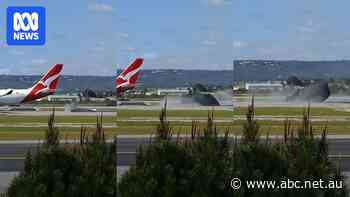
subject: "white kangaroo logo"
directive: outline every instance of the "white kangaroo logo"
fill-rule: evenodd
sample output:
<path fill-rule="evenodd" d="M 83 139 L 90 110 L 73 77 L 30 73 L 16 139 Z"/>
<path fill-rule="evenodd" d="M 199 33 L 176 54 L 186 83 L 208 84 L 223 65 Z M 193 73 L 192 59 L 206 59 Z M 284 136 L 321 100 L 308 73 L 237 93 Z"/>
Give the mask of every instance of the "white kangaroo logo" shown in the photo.
<path fill-rule="evenodd" d="M 14 21 L 13 23 L 13 27 L 15 31 L 23 30 L 24 31 L 29 31 L 29 30 L 33 31 L 37 31 L 39 28 L 39 17 L 38 13 L 34 12 L 31 14 L 27 12 L 22 13 L 16 12 L 13 16 Z M 24 23 L 25 18 L 27 20 L 27 24 Z"/>
<path fill-rule="evenodd" d="M 39 90 L 34 94 L 36 95 L 40 94 L 40 93 L 49 91 L 50 90 L 49 86 L 50 88 L 50 84 L 60 76 L 59 72 L 58 74 L 54 75 L 50 77 L 44 81 L 41 80 L 38 82 L 44 86 L 44 88 Z"/>

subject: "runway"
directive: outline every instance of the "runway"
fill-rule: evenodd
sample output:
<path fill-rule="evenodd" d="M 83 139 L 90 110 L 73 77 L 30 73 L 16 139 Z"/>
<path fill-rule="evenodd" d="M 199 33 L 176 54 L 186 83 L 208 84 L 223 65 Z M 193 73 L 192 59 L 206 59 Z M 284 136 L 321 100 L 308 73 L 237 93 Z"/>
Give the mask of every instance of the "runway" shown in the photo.
<path fill-rule="evenodd" d="M 35 153 L 38 142 L 26 141 L 19 142 L 13 141 L 2 141 L 0 144 L 0 172 L 19 171 L 23 168 L 23 163 L 26 152 L 29 150 Z M 138 136 L 136 137 L 123 137 L 118 139 L 117 150 L 118 166 L 129 166 L 135 164 L 135 158 L 137 147 L 141 145 L 145 146 L 151 142 L 149 137 Z M 329 139 L 329 152 L 331 161 L 336 163 L 340 158 L 341 164 L 341 168 L 345 171 L 350 171 L 350 136 L 340 137 L 334 136 Z"/>

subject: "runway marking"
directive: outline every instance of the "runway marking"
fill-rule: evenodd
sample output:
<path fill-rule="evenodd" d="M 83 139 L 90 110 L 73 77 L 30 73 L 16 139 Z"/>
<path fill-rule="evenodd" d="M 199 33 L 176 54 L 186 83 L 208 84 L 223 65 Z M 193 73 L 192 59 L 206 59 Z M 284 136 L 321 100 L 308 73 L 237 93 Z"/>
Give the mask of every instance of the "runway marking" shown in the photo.
<path fill-rule="evenodd" d="M 118 142 L 119 144 L 119 140 L 139 140 L 137 139 L 146 140 L 152 139 L 156 136 L 151 134 L 147 134 L 127 135 L 123 134 L 121 135 L 117 135 Z M 34 145 L 41 144 L 45 141 L 41 140 L 0 140 L 0 145 L 13 144 L 32 144 Z M 350 140 L 350 135 L 338 135 L 334 134 L 336 135 L 328 135 L 327 138 L 329 140 Z M 80 140 L 76 140 L 73 139 L 69 140 L 60 140 L 60 143 L 64 144 L 65 143 L 80 143 Z M 283 139 L 283 135 L 271 135 L 270 134 L 269 139 Z M 235 139 L 235 138 L 239 139 L 243 138 L 241 137 L 243 136 L 231 134 L 233 135 L 229 135 L 229 138 Z M 182 138 L 190 138 L 191 136 L 192 135 L 184 134 L 180 134 L 179 137 Z M 114 141 L 112 139 L 105 140 L 110 143 Z M 315 135 L 315 138 L 319 138 L 322 136 L 318 135 Z M 219 134 L 219 137 L 224 137 L 224 134 Z M 176 139 L 177 135 L 173 137 Z"/>
<path fill-rule="evenodd" d="M 117 154 L 136 154 L 136 152 L 117 152 Z"/>
<path fill-rule="evenodd" d="M 332 158 L 341 158 L 339 159 L 346 158 L 350 158 L 350 155 L 344 155 L 341 154 L 337 155 L 330 155 L 327 157 Z"/>
<path fill-rule="evenodd" d="M 24 160 L 25 158 L 25 156 L 0 156 L 0 160 Z M 332 158 L 350 158 L 350 155 L 330 155 L 327 157 Z M 136 154 L 136 152 L 132 152 L 133 151 L 129 152 L 117 152 L 117 154 Z"/>
<path fill-rule="evenodd" d="M 26 158 L 22 156 L 9 156 L 7 157 L 0 157 L 0 160 L 23 160 Z"/>
<path fill-rule="evenodd" d="M 3 160 L 24 160 L 25 158 L 25 156 L 0 156 L 0 161 Z M 136 154 L 136 152 L 117 152 L 117 154 Z"/>

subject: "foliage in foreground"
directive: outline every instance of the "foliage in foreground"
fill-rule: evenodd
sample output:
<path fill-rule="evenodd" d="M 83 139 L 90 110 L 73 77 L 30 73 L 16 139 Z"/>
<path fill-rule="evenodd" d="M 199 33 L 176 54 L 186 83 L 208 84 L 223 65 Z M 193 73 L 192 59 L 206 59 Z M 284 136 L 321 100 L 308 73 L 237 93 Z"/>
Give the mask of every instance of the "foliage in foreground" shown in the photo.
<path fill-rule="evenodd" d="M 178 136 L 171 139 L 172 131 L 166 118 L 166 107 L 162 111 L 160 118 L 160 123 L 157 128 L 157 137 L 146 147 L 139 147 L 135 164 L 122 178 L 119 184 L 119 195 L 125 197 L 176 197 L 181 196 L 192 197 L 235 196 L 240 197 L 271 196 L 276 197 L 283 196 L 314 197 L 318 196 L 329 197 L 346 196 L 346 189 L 321 189 L 285 190 L 271 189 L 249 190 L 244 185 L 238 190 L 233 190 L 230 186 L 231 178 L 238 177 L 244 182 L 248 180 L 284 180 L 288 178 L 292 180 L 343 180 L 340 170 L 332 165 L 328 158 L 328 148 L 326 136 L 327 130 L 326 126 L 320 139 L 314 137 L 309 108 L 303 115 L 303 123 L 294 130 L 290 121 L 286 120 L 285 125 L 284 138 L 273 142 L 268 137 L 263 141 L 259 135 L 259 125 L 255 118 L 254 102 L 247 111 L 247 120 L 243 127 L 242 140 L 229 138 L 229 130 L 226 131 L 224 136 L 219 136 L 213 120 L 213 114 L 208 115 L 207 127 L 201 129 L 195 121 L 192 125 L 191 138 L 182 138 Z"/>
<path fill-rule="evenodd" d="M 116 196 L 116 148 L 115 144 L 107 144 L 104 138 L 104 133 L 101 123 L 102 119 L 97 121 L 96 131 L 92 136 L 88 136 L 85 129 L 81 128 L 80 144 L 60 144 L 59 137 L 59 131 L 54 125 L 54 112 L 49 119 L 45 142 L 38 148 L 34 154 L 28 151 L 25 161 L 24 170 L 12 182 L 8 190 L 8 196 L 13 197 L 81 197 Z"/>

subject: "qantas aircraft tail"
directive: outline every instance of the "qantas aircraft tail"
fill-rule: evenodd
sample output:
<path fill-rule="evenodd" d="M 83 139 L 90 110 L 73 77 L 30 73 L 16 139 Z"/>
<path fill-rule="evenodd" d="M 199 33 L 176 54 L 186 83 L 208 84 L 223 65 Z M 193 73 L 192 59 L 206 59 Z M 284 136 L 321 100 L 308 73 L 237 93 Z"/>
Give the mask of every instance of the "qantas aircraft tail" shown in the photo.
<path fill-rule="evenodd" d="M 60 74 L 63 68 L 63 64 L 57 64 L 52 67 L 49 70 L 35 85 L 31 88 L 28 94 L 25 98 L 23 102 L 27 102 L 35 100 L 55 93 L 58 85 L 59 77 L 60 79 Z"/>
<path fill-rule="evenodd" d="M 117 95 L 118 95 L 127 90 L 132 89 L 136 86 L 136 83 L 139 77 L 140 70 L 143 63 L 143 59 L 141 58 L 137 58 L 125 69 L 123 71 L 119 76 L 118 75 L 115 82 L 116 84 Z"/>
<path fill-rule="evenodd" d="M 45 86 L 49 88 L 50 91 L 55 92 L 57 88 L 59 79 L 60 77 L 61 72 L 63 68 L 63 64 L 57 64 L 50 68 L 50 69 L 41 79 L 39 82 L 39 83 L 41 82 L 46 85 Z"/>

